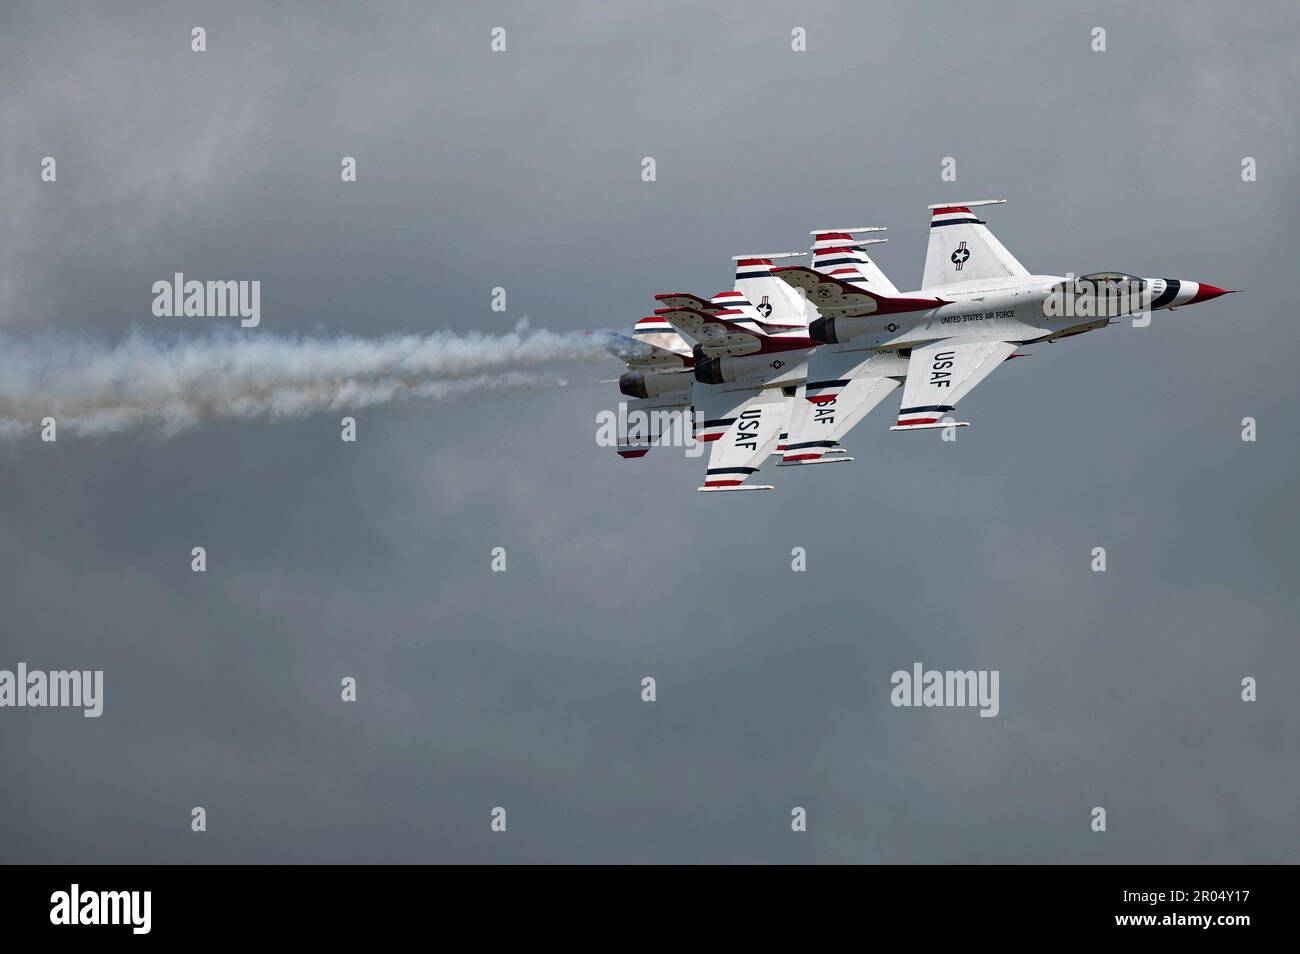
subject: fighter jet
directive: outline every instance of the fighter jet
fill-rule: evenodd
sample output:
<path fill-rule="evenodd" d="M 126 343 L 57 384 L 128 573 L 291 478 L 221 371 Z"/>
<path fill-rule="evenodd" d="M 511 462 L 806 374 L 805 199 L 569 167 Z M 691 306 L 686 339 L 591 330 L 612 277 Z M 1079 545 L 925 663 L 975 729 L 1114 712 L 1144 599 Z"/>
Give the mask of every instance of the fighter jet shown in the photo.
<path fill-rule="evenodd" d="M 670 427 L 676 415 L 689 414 L 694 362 L 691 345 L 662 318 L 650 316 L 635 322 L 632 337 L 614 333 L 604 333 L 606 349 L 625 362 L 627 369 L 618 380 L 620 392 L 630 399 L 620 417 L 617 435 L 617 452 L 622 458 L 631 459 L 643 457 L 663 435 L 665 427 Z"/>
<path fill-rule="evenodd" d="M 809 396 L 807 382 L 800 386 L 788 412 L 787 433 L 782 442 L 782 467 L 851 461 L 840 446 L 842 438 L 900 383 L 907 364 L 895 358 L 891 366 L 881 357 L 874 366 L 881 376 L 852 381 L 835 395 L 823 399 L 815 389 Z M 886 242 L 881 238 L 854 239 L 859 235 L 886 230 L 879 227 L 814 229 L 811 255 L 811 270 L 864 290 L 898 298 L 899 291 L 865 251 L 865 247 Z M 882 372 L 894 372 L 900 377 L 889 377 Z"/>
<path fill-rule="evenodd" d="M 948 418 L 960 400 L 1023 344 L 1058 340 L 1100 328 L 1123 316 L 1205 302 L 1229 292 L 1213 285 L 1174 279 L 1144 278 L 1117 272 L 1092 273 L 1078 278 L 1030 274 L 998 240 L 972 209 L 1006 202 L 998 199 L 933 205 L 927 256 L 920 290 L 904 295 L 884 293 L 839 277 L 803 267 L 778 268 L 773 274 L 805 294 L 820 314 L 808 327 L 808 336 L 820 345 L 810 357 L 805 388 L 806 401 L 815 405 L 835 404 L 856 391 L 864 393 L 855 410 L 859 418 L 905 381 L 895 431 L 968 425 Z"/>
<path fill-rule="evenodd" d="M 773 486 L 746 483 L 775 448 L 795 389 L 803 381 L 807 358 L 816 344 L 805 333 L 809 317 L 815 315 L 793 289 L 772 277 L 772 260 L 800 253 L 779 253 L 736 257 L 735 290 L 718 294 L 708 303 L 687 293 L 668 293 L 655 296 L 665 307 L 655 311 L 680 333 L 695 340 L 691 401 L 698 421 L 695 438 L 710 445 L 706 476 L 700 491 L 770 490 Z"/>
<path fill-rule="evenodd" d="M 661 338 L 660 345 L 680 357 L 685 353 L 681 342 L 694 341 L 690 365 L 695 381 L 685 395 L 679 368 L 670 368 L 671 377 L 665 377 L 662 355 L 652 359 L 662 366 L 649 374 L 643 361 L 628 358 L 629 372 L 620 379 L 620 390 L 632 399 L 627 412 L 679 409 L 689 403 L 699 424 L 695 437 L 711 447 L 703 491 L 768 489 L 772 486 L 745 483 L 770 455 L 782 458 L 781 466 L 850 461 L 837 441 L 855 422 L 856 386 L 836 405 L 812 407 L 803 399 L 808 357 L 817 344 L 807 336 L 807 322 L 818 313 L 808 308 L 802 295 L 772 277 L 773 262 L 806 253 L 781 252 L 736 256 L 735 289 L 716 294 L 710 301 L 682 291 L 655 296 L 663 307 L 637 324 L 637 334 L 678 332 L 673 343 Z M 862 249 L 883 239 L 854 240 L 851 236 L 883 231 L 880 227 L 813 230 L 814 244 L 807 254 L 814 269 L 866 287 L 897 294 L 897 290 Z M 619 453 L 626 457 L 642 457 L 661 434 L 658 430 L 627 436 L 620 432 Z"/>

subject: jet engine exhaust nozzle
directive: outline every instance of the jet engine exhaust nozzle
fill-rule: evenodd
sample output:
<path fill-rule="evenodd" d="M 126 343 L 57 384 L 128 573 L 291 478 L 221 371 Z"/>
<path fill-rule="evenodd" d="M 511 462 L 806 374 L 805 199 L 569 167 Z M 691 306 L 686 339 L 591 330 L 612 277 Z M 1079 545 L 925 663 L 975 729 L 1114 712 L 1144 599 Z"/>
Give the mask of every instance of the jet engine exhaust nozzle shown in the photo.
<path fill-rule="evenodd" d="M 720 358 L 706 357 L 696 359 L 694 366 L 694 374 L 697 381 L 704 384 L 724 384 L 725 380 Z"/>
<path fill-rule="evenodd" d="M 808 327 L 808 337 L 820 344 L 836 344 L 839 340 L 835 332 L 835 318 L 820 317 L 811 322 Z"/>
<path fill-rule="evenodd" d="M 621 375 L 619 379 L 619 389 L 622 394 L 629 397 L 640 399 L 646 399 L 650 397 L 646 384 L 646 377 L 644 373 L 628 371 Z"/>

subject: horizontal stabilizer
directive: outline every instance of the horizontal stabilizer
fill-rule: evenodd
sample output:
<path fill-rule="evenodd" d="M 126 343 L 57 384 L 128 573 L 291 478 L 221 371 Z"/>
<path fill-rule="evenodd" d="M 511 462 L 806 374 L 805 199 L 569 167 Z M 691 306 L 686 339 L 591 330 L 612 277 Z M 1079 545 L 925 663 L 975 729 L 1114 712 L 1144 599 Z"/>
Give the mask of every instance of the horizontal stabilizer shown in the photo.
<path fill-rule="evenodd" d="M 665 308 L 691 308 L 706 312 L 718 311 L 722 306 L 715 305 L 707 300 L 689 293 L 661 293 L 655 295 L 656 300 L 660 302 Z"/>
<path fill-rule="evenodd" d="M 797 266 L 777 269 L 772 273 L 792 287 L 805 293 L 809 301 L 823 314 L 843 315 L 849 317 L 891 314 L 931 310 L 950 303 L 942 298 L 918 298 L 878 294 L 867 289 L 805 267 Z"/>
<path fill-rule="evenodd" d="M 745 327 L 720 316 L 727 313 L 708 314 L 695 308 L 659 309 L 655 315 L 663 318 L 682 334 L 699 341 L 704 353 L 712 357 L 729 356 L 740 356 L 761 352 L 763 345 L 763 333 L 755 327 Z"/>
<path fill-rule="evenodd" d="M 704 486 L 698 487 L 697 491 L 705 493 L 716 493 L 746 491 L 765 491 L 775 489 L 773 485 L 754 485 L 742 484 L 735 486 L 715 486 L 717 487 Z"/>

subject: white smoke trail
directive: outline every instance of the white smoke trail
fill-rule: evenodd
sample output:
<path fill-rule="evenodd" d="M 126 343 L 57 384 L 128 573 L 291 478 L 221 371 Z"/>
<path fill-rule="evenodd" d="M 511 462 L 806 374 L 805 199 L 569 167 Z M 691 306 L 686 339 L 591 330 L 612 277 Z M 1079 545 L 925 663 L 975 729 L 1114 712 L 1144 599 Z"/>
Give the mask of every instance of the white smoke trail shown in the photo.
<path fill-rule="evenodd" d="M 564 384 L 553 375 L 529 371 L 552 362 L 592 359 L 604 354 L 601 335 L 531 331 L 521 324 L 514 332 L 500 335 L 437 333 L 418 335 L 295 337 L 228 331 L 193 337 L 161 338 L 135 331 L 115 344 L 71 336 L 45 335 L 28 338 L 0 333 L 0 436 L 15 437 L 32 432 L 46 416 L 76 433 L 100 435 L 147 427 L 167 436 L 210 419 L 299 418 L 316 412 L 356 410 L 401 399 L 438 400 L 493 389 Z"/>

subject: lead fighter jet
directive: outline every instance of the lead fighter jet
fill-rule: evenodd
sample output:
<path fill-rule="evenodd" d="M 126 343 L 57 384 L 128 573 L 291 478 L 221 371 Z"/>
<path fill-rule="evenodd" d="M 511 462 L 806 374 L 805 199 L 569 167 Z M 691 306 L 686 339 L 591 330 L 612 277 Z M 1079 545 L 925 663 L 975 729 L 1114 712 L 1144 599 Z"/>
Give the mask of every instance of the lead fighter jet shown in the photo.
<path fill-rule="evenodd" d="M 1171 279 L 1147 279 L 1122 273 L 1093 273 L 1076 279 L 1032 274 L 1003 246 L 971 209 L 1006 202 L 1001 199 L 932 205 L 930 235 L 921 289 L 904 297 L 877 293 L 829 274 L 802 267 L 777 268 L 773 274 L 804 293 L 821 315 L 809 324 L 808 336 L 820 345 L 809 359 L 805 396 L 811 404 L 831 403 L 853 389 L 866 392 L 872 407 L 905 380 L 895 431 L 967 425 L 947 418 L 959 401 L 1024 343 L 1058 340 L 1105 326 L 1117 317 L 1207 301 L 1230 292 L 1209 284 Z"/>

